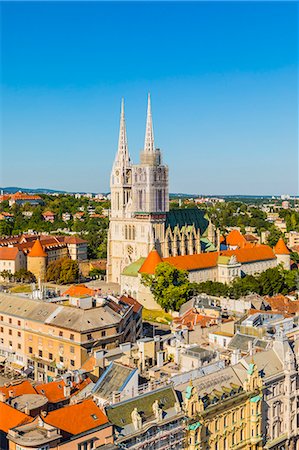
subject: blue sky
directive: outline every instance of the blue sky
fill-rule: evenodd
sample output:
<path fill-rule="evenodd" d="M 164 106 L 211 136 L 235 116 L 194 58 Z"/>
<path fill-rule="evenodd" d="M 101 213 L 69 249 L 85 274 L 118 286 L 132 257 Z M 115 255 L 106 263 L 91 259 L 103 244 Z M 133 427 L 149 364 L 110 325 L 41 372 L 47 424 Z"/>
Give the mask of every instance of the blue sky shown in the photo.
<path fill-rule="evenodd" d="M 163 3 L 39 2 L 2 2 L 1 7 L 1 117 L 1 186 L 44 187 L 77 191 L 108 192 L 110 171 L 117 147 L 120 100 L 124 97 L 125 103 L 129 149 L 135 163 L 138 159 L 144 140 L 147 91 L 151 92 L 156 145 L 162 149 L 165 162 L 170 166 L 170 191 L 204 194 L 263 194 L 298 193 L 298 97 L 297 74 L 298 3 L 289 2 L 217 2 Z"/>

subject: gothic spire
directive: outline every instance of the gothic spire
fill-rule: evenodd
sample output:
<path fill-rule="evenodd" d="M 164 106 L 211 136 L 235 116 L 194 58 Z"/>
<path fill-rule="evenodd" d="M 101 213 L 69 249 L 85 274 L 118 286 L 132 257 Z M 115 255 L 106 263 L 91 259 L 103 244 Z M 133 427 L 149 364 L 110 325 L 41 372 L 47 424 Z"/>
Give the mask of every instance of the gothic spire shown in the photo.
<path fill-rule="evenodd" d="M 144 147 L 144 151 L 153 153 L 155 149 L 154 144 L 154 138 L 153 127 L 151 109 L 151 103 L 150 94 L 148 94 L 147 116 L 146 125 L 145 142 Z"/>
<path fill-rule="evenodd" d="M 128 146 L 126 128 L 125 120 L 124 105 L 124 100 L 122 97 L 121 105 L 120 126 L 119 133 L 118 148 L 116 157 L 115 162 L 121 163 L 122 165 L 126 165 L 130 162 L 130 158 L 128 148 Z"/>

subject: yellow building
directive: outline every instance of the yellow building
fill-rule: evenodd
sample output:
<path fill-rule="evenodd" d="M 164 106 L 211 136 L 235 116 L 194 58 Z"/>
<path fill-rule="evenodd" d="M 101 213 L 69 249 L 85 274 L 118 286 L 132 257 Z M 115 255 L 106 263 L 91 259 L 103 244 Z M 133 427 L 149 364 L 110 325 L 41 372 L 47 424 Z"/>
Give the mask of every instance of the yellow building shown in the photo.
<path fill-rule="evenodd" d="M 136 341 L 136 331 L 134 306 L 118 300 L 87 297 L 64 300 L 60 299 L 58 303 L 33 300 L 0 293 L 0 358 L 7 363 L 9 367 L 15 367 L 21 372 L 32 373 L 37 381 L 49 381 L 53 378 L 69 370 L 78 370 L 94 351 L 98 349 L 111 349 L 122 343 Z"/>
<path fill-rule="evenodd" d="M 220 372 L 199 379 L 199 386 L 188 385 L 185 390 L 184 403 L 185 413 L 188 418 L 186 434 L 186 450 L 232 450 L 236 449 L 253 450 L 262 448 L 262 430 L 261 426 L 262 418 L 262 381 L 254 363 L 250 363 L 243 383 L 231 366 Z"/>

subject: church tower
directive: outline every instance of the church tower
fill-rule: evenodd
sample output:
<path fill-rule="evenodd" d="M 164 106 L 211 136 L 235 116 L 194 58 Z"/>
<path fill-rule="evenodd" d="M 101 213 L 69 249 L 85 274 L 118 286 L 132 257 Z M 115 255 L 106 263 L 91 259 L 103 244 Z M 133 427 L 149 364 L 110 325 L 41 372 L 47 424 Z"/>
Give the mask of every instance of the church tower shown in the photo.
<path fill-rule="evenodd" d="M 132 178 L 132 168 L 129 155 L 124 110 L 124 101 L 122 98 L 119 136 L 117 153 L 115 158 L 110 179 L 111 197 L 111 219 L 116 218 L 120 218 L 125 216 L 127 206 L 131 198 Z"/>
<path fill-rule="evenodd" d="M 129 154 L 124 111 L 124 101 L 122 98 L 121 106 L 120 125 L 119 132 L 118 147 L 112 169 L 110 180 L 111 204 L 109 230 L 108 234 L 107 263 L 107 280 L 119 283 L 120 279 L 120 274 L 123 267 L 123 252 L 124 224 L 130 215 L 129 206 L 131 202 L 132 180 L 132 167 Z"/>
<path fill-rule="evenodd" d="M 144 148 L 141 152 L 140 157 L 140 164 L 134 165 L 132 174 L 133 180 L 132 198 L 134 211 L 140 213 L 166 213 L 169 209 L 168 180 L 168 167 L 162 164 L 161 151 L 157 148 L 155 148 L 150 95 L 148 93 L 148 100 L 146 126 Z"/>
<path fill-rule="evenodd" d="M 141 152 L 139 165 L 132 165 L 130 159 L 128 150 L 123 101 L 121 109 L 120 127 L 118 149 L 112 170 L 110 183 L 111 191 L 111 205 L 108 241 L 108 252 L 107 277 L 108 281 L 120 283 L 120 277 L 123 269 L 141 257 L 146 257 L 154 247 L 161 255 L 162 253 L 165 231 L 166 214 L 169 209 L 168 186 L 168 167 L 162 164 L 161 151 L 154 146 L 154 138 L 150 95 L 148 95 L 146 126 L 144 148 Z"/>

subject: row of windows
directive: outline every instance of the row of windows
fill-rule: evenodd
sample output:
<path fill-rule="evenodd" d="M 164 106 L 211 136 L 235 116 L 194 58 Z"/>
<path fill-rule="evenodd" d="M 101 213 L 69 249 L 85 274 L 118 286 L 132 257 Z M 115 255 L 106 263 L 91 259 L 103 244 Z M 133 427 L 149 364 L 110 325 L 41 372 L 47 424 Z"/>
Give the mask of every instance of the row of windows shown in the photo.
<path fill-rule="evenodd" d="M 8 329 L 8 334 L 12 336 L 13 332 L 13 331 L 12 329 Z M 4 327 L 0 327 L 0 333 L 4 333 Z M 21 337 L 21 332 L 18 331 L 17 334 L 18 337 Z"/>
<path fill-rule="evenodd" d="M 49 360 L 53 360 L 53 353 L 48 353 L 48 358 Z M 38 351 L 38 355 L 41 359 L 43 356 L 43 351 L 41 350 Z M 32 347 L 28 347 L 28 352 L 29 354 L 33 354 L 33 349 Z M 73 366 L 75 366 L 75 361 L 71 359 L 70 361 L 70 365 Z M 59 359 L 59 360 L 62 364 L 64 361 L 64 357 L 60 356 Z"/>
<path fill-rule="evenodd" d="M 72 341 L 74 341 L 75 337 L 74 334 L 71 333 L 69 336 L 69 339 Z M 64 335 L 63 331 L 60 330 L 58 334 L 59 336 L 60 337 L 64 337 Z M 28 337 L 28 339 L 32 341 L 33 338 L 31 334 L 29 334 Z M 55 334 L 55 329 L 53 329 L 51 334 Z"/>
<path fill-rule="evenodd" d="M 18 350 L 21 350 L 22 348 L 21 344 L 19 342 L 17 345 Z M 5 342 L 3 338 L 0 338 L 0 344 L 5 344 Z M 12 341 L 8 341 L 8 345 L 11 347 L 13 346 L 13 342 Z"/>
<path fill-rule="evenodd" d="M 0 321 L 2 322 L 4 321 L 4 317 L 2 314 L 0 317 Z M 12 318 L 9 318 L 8 321 L 9 325 L 10 324 L 14 323 L 12 322 Z M 21 321 L 19 320 L 17 320 L 17 325 L 20 326 L 21 326 Z"/>

